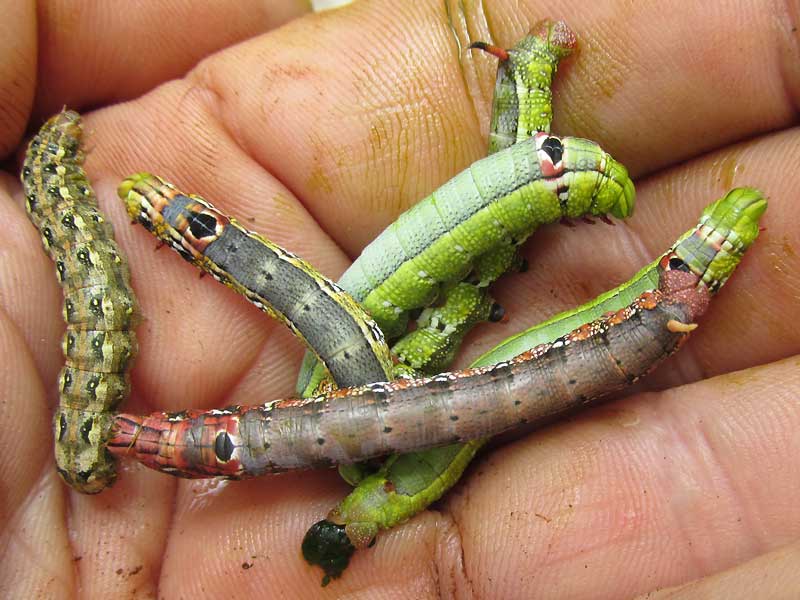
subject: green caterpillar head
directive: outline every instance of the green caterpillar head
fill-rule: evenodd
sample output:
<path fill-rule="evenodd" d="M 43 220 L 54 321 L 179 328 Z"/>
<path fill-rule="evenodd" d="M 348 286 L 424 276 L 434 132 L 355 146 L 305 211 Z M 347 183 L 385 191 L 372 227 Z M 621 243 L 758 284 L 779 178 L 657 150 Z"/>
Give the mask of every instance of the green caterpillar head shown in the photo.
<path fill-rule="evenodd" d="M 616 217 L 622 219 L 629 217 L 633 212 L 635 201 L 635 188 L 626 168 L 605 152 L 605 165 L 603 169 L 604 177 L 600 184 L 591 209 L 592 214 L 597 215 L 611 214 Z"/>
<path fill-rule="evenodd" d="M 717 292 L 724 284 L 739 263 L 745 251 L 752 245 L 759 233 L 759 222 L 767 207 L 767 201 L 761 192 L 753 188 L 734 188 L 722 198 L 711 204 L 704 210 L 696 228 L 688 233 L 678 242 L 673 250 L 673 254 L 682 260 L 690 270 L 700 277 L 705 285 L 712 294 Z"/>
<path fill-rule="evenodd" d="M 540 167 L 544 176 L 558 178 L 556 182 L 563 215 L 568 218 L 577 218 L 589 214 L 600 216 L 611 214 L 618 218 L 626 218 L 632 214 L 635 201 L 635 189 L 626 169 L 623 165 L 614 159 L 595 142 L 581 138 L 553 136 L 542 132 L 536 134 L 534 138 Z"/>

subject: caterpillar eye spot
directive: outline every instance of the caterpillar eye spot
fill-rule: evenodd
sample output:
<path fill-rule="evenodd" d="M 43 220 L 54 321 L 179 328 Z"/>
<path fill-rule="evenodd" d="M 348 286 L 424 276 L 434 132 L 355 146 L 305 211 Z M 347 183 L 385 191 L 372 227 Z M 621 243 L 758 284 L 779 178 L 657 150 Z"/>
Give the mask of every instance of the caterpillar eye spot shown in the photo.
<path fill-rule="evenodd" d="M 50 163 L 46 165 L 45 165 L 42 170 L 46 173 L 51 174 L 56 174 L 57 172 L 57 165 L 53 164 L 54 163 Z"/>
<path fill-rule="evenodd" d="M 47 194 L 51 197 L 55 199 L 61 198 L 60 197 L 60 191 L 58 187 L 54 186 L 51 186 L 47 188 Z"/>
<path fill-rule="evenodd" d="M 80 427 L 80 434 L 85 443 L 88 444 L 90 443 L 90 434 L 92 430 L 94 422 L 92 418 L 90 417 L 83 422 Z"/>
<path fill-rule="evenodd" d="M 77 260 L 83 264 L 88 265 L 92 264 L 90 253 L 87 249 L 80 249 L 77 254 Z"/>
<path fill-rule="evenodd" d="M 66 228 L 71 229 L 77 229 L 75 223 L 73 214 L 68 213 L 63 216 L 61 220 L 62 225 Z"/>
<path fill-rule="evenodd" d="M 563 146 L 559 138 L 549 137 L 542 143 L 541 149 L 545 151 L 550 158 L 554 165 L 562 161 L 563 153 Z"/>
<path fill-rule="evenodd" d="M 678 270 L 686 272 L 689 272 L 689 267 L 683 260 L 676 256 L 674 256 L 669 259 L 668 266 L 669 270 Z"/>
<path fill-rule="evenodd" d="M 216 456 L 219 461 L 224 463 L 229 461 L 233 454 L 234 446 L 232 441 L 228 433 L 223 431 L 216 436 L 214 447 Z"/>
<path fill-rule="evenodd" d="M 197 239 L 203 239 L 203 238 L 216 235 L 217 218 L 205 212 L 199 213 L 192 213 L 187 218 L 190 230 L 193 236 Z"/>

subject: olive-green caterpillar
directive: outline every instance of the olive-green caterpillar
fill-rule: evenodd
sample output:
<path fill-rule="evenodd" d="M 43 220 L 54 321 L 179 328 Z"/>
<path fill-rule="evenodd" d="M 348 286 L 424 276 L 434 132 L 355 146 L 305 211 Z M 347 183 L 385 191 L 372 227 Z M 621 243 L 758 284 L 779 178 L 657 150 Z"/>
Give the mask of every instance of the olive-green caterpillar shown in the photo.
<path fill-rule="evenodd" d="M 137 345 L 133 328 L 137 319 L 137 303 L 130 283 L 128 267 L 114 238 L 112 226 L 99 211 L 95 196 L 83 168 L 84 155 L 80 148 L 82 136 L 81 120 L 77 112 L 65 110 L 47 121 L 29 144 L 21 174 L 29 217 L 40 232 L 44 246 L 55 263 L 65 297 L 63 311 L 68 326 L 62 344 L 66 361 L 59 378 L 60 403 L 55 415 L 55 455 L 58 472 L 67 483 L 80 492 L 96 493 L 112 483 L 115 477 L 115 464 L 105 446 L 112 420 L 112 412 L 128 394 L 129 382 L 127 371 L 136 353 Z"/>
<path fill-rule="evenodd" d="M 235 219 L 226 216 L 200 196 L 184 194 L 159 177 L 146 173 L 129 176 L 120 184 L 118 192 L 130 216 L 175 250 L 185 259 L 244 296 L 260 309 L 287 325 L 293 333 L 314 350 L 335 379 L 353 385 L 360 382 L 365 373 L 375 381 L 392 376 L 392 361 L 381 331 L 357 303 L 336 284 L 320 274 L 305 261 L 263 237 L 242 227 Z"/>

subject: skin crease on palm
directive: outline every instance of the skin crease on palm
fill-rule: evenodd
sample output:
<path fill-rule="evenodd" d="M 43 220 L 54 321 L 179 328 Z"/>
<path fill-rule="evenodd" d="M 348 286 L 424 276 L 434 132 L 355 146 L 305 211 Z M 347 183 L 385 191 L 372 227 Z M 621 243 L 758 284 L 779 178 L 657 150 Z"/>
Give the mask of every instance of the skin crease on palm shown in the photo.
<path fill-rule="evenodd" d="M 800 448 L 800 233 L 795 198 L 800 185 L 800 47 L 798 2 L 431 2 L 363 1 L 332 13 L 303 16 L 276 30 L 272 28 L 304 11 L 294 2 L 274 2 L 277 19 L 255 2 L 249 13 L 220 1 L 191 12 L 186 2 L 143 3 L 135 15 L 103 13 L 99 3 L 39 2 L 38 26 L 33 2 L 0 1 L 0 151 L 8 160 L 0 182 L 0 338 L 1 596 L 6 598 L 139 597 L 621 598 L 654 592 L 647 597 L 773 597 L 800 588 L 800 471 L 794 467 Z M 478 328 L 457 363 L 462 366 L 507 336 L 624 281 L 695 222 L 703 207 L 735 185 L 755 185 L 770 197 L 763 232 L 688 344 L 635 394 L 483 453 L 454 491 L 433 509 L 380 538 L 374 548 L 358 553 L 342 578 L 320 589 L 321 572 L 305 565 L 298 549 L 304 532 L 348 490 L 333 470 L 271 476 L 245 482 L 181 481 L 123 462 L 115 486 L 92 498 L 68 491 L 54 471 L 50 423 L 60 365 L 61 292 L 37 234 L 27 219 L 16 170 L 24 146 L 23 133 L 66 104 L 85 113 L 87 172 L 128 256 L 143 315 L 128 411 L 145 411 L 259 402 L 291 394 L 302 350 L 285 329 L 166 250 L 154 253 L 155 242 L 142 228 L 129 226 L 114 189 L 130 173 L 147 169 L 199 194 L 336 278 L 366 243 L 408 206 L 484 153 L 495 64 L 490 57 L 462 51 L 471 40 L 490 40 L 508 47 L 544 16 L 566 19 L 579 36 L 581 51 L 562 65 L 556 87 L 554 132 L 592 138 L 630 168 L 638 186 L 638 207 L 628 224 L 545 228 L 526 248 L 530 272 L 506 277 L 495 291 L 512 320 Z M 237 23 L 234 37 L 215 34 L 230 17 Z"/>

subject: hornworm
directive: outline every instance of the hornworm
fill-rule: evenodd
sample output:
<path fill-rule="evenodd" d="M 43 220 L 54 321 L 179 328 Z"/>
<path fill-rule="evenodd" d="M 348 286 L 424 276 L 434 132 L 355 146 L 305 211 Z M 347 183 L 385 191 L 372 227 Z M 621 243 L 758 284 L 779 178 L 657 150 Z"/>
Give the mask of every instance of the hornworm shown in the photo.
<path fill-rule="evenodd" d="M 285 324 L 318 355 L 335 380 L 351 386 L 362 382 L 364 376 L 380 381 L 392 375 L 392 361 L 381 330 L 355 301 L 336 284 L 320 274 L 305 261 L 256 233 L 247 230 L 234 219 L 226 216 L 200 196 L 184 194 L 159 177 L 146 173 L 129 176 L 119 187 L 118 193 L 131 217 L 173 248 L 185 259 L 244 296 L 257 307 Z"/>
<path fill-rule="evenodd" d="M 527 330 L 509 338 L 474 361 L 471 367 L 481 367 L 508 360 L 531 348 L 552 342 L 575 330 L 580 330 L 610 312 L 616 312 L 635 301 L 637 297 L 657 289 L 665 269 L 682 269 L 684 264 L 700 279 L 699 284 L 714 293 L 722 285 L 758 232 L 758 221 L 767 206 L 758 191 L 741 187 L 730 192 L 721 200 L 707 207 L 696 226 L 680 237 L 666 253 L 636 273 L 630 280 L 575 309 L 563 312 Z M 341 575 L 355 549 L 370 545 L 380 529 L 391 528 L 408 519 L 437 499 L 458 480 L 477 451 L 489 438 L 482 438 L 468 443 L 393 457 L 375 473 L 367 477 L 322 520 L 313 525 L 303 541 L 303 553 L 308 561 L 324 568 L 327 579 Z"/>
<path fill-rule="evenodd" d="M 389 340 L 405 332 L 410 311 L 428 305 L 437 295 L 442 285 L 459 281 L 470 272 L 475 261 L 511 240 L 514 245 L 521 243 L 540 225 L 561 219 L 610 213 L 622 219 L 631 213 L 635 194 L 626 169 L 593 142 L 578 138 L 561 138 L 541 132 L 529 140 L 512 146 L 476 162 L 404 213 L 364 249 L 339 282 L 373 317 Z M 313 361 L 305 359 L 298 383 L 298 391 L 312 390 L 325 374 L 313 370 Z"/>
<path fill-rule="evenodd" d="M 62 342 L 66 361 L 59 378 L 60 403 L 55 415 L 55 454 L 57 470 L 65 481 L 81 493 L 96 493 L 112 483 L 116 475 L 114 462 L 105 446 L 112 419 L 112 412 L 129 393 L 129 380 L 127 371 L 137 351 L 136 335 L 132 330 L 138 317 L 137 304 L 130 282 L 128 266 L 114 238 L 112 226 L 99 211 L 95 196 L 83 168 L 84 155 L 80 148 L 82 133 L 80 116 L 76 112 L 65 110 L 47 121 L 29 144 L 21 174 L 29 217 L 40 232 L 44 246 L 55 263 L 65 297 L 63 313 L 68 326 Z"/>
<path fill-rule="evenodd" d="M 758 222 L 766 207 L 766 200 L 753 188 L 737 188 L 705 210 L 699 224 L 658 261 L 658 289 L 646 291 L 626 307 L 586 324 L 553 341 L 532 348 L 514 358 L 498 364 L 424 378 L 399 380 L 337 390 L 308 399 L 274 400 L 258 406 L 233 406 L 221 409 L 115 416 L 114 433 L 108 445 L 112 453 L 131 455 L 149 467 L 179 476 L 243 478 L 289 469 L 317 467 L 363 460 L 371 457 L 469 440 L 495 434 L 522 423 L 536 423 L 593 401 L 634 382 L 677 349 L 707 309 L 712 296 L 721 288 L 758 234 Z"/>

